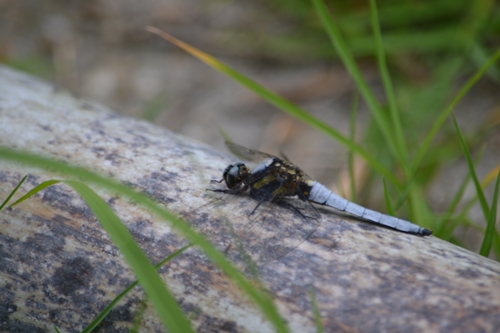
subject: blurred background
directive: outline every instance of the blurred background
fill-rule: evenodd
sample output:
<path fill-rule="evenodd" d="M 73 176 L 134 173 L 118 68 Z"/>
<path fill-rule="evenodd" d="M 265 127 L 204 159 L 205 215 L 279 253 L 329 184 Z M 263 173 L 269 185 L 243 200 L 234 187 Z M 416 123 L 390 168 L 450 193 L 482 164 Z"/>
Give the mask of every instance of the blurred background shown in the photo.
<path fill-rule="evenodd" d="M 158 27 L 183 41 L 212 55 L 256 81 L 289 99 L 337 130 L 348 135 L 352 104 L 357 94 L 355 85 L 339 60 L 309 0 L 203 0 L 108 0 L 66 1 L 0 0 L 0 63 L 54 82 L 55 90 L 102 103 L 121 113 L 141 118 L 226 151 L 219 130 L 223 130 L 237 143 L 278 155 L 281 151 L 310 175 L 349 198 L 375 209 L 385 211 L 381 177 L 373 172 L 360 159 L 355 162 L 356 192 L 349 191 L 348 152 L 344 147 L 325 135 L 290 117 L 231 80 L 162 39 L 144 30 L 146 24 Z M 416 150 L 440 111 L 444 109 L 458 90 L 488 59 L 500 46 L 500 4 L 491 0 L 418 0 L 396 1 L 377 1 L 383 40 L 410 153 Z M 497 63 L 471 90 L 454 111 L 474 157 L 478 159 L 477 170 L 480 179 L 484 179 L 498 167 L 500 159 L 500 71 Z M 432 144 L 415 180 L 426 196 L 426 208 L 437 216 L 448 208 L 468 172 L 452 122 L 448 121 Z M 375 57 L 375 46 L 370 20 L 369 1 L 325 0 L 370 86 L 383 103 L 385 97 Z M 444 222 L 452 224 L 452 235 L 446 239 L 478 252 L 484 231 L 484 218 L 477 204 L 462 214 L 475 195 L 473 185 L 468 185 L 454 217 Z M 360 97 L 355 129 L 357 141 L 387 165 L 393 163 L 382 136 L 372 122 L 369 110 Z M 491 197 L 491 184 L 487 190 Z"/>

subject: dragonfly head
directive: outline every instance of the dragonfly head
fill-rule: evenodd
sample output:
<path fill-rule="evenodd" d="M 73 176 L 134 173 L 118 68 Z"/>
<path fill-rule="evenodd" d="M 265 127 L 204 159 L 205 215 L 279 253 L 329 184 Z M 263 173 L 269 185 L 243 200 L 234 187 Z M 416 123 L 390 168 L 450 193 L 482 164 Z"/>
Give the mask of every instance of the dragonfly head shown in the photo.
<path fill-rule="evenodd" d="M 240 162 L 238 162 L 228 166 L 224 171 L 223 176 L 224 181 L 225 181 L 228 188 L 230 189 L 247 177 L 248 177 L 249 173 L 249 169 L 246 166 L 246 165 Z"/>

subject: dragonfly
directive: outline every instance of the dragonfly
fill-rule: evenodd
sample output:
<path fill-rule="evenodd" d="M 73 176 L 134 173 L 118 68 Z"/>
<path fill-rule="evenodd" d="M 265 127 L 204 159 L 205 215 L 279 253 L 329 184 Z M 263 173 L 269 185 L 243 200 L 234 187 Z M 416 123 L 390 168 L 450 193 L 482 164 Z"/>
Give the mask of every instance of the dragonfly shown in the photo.
<path fill-rule="evenodd" d="M 431 231 L 405 220 L 368 209 L 341 197 L 310 177 L 298 167 L 285 158 L 279 158 L 273 155 L 241 146 L 232 142 L 226 141 L 226 145 L 233 154 L 241 159 L 255 163 L 255 168 L 249 169 L 244 162 L 233 163 L 226 167 L 220 180 L 212 180 L 210 184 L 224 184 L 225 188 L 210 188 L 209 191 L 232 197 L 234 199 L 222 200 L 221 208 L 226 215 L 238 214 L 244 205 L 238 205 L 238 198 L 247 196 L 257 203 L 241 215 L 232 215 L 224 225 L 225 231 L 216 231 L 217 228 L 210 230 L 211 235 L 217 234 L 217 243 L 224 243 L 222 239 L 229 235 L 230 240 L 225 241 L 226 253 L 237 242 L 255 263 L 262 264 L 272 261 L 289 253 L 315 232 L 321 221 L 321 215 L 313 204 L 326 206 L 353 216 L 359 219 L 377 224 L 403 232 L 420 236 L 431 236 Z M 219 218 L 211 218 L 210 224 L 219 224 Z M 232 239 L 238 239 L 235 243 Z"/>
<path fill-rule="evenodd" d="M 251 171 L 243 162 L 237 162 L 226 167 L 221 180 L 212 182 L 225 182 L 227 189 L 217 189 L 212 191 L 230 194 L 239 194 L 248 190 L 251 197 L 259 200 L 255 210 L 264 202 L 275 201 L 292 198 L 304 202 L 308 201 L 320 205 L 326 206 L 349 214 L 357 218 L 407 233 L 422 236 L 431 236 L 432 231 L 405 220 L 378 212 L 361 206 L 346 199 L 336 194 L 320 183 L 312 179 L 297 166 L 288 161 L 266 153 L 251 149 L 226 141 L 226 145 L 235 155 L 247 160 L 254 161 L 260 158 L 265 159 Z"/>

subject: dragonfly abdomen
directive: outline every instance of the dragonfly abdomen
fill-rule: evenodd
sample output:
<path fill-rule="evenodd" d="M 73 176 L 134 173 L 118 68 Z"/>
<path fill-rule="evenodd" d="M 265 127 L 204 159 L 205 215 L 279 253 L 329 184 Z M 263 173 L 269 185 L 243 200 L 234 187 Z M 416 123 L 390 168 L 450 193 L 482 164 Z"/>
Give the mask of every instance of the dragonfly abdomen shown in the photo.
<path fill-rule="evenodd" d="M 311 188 L 308 198 L 311 201 L 323 205 L 331 207 L 338 210 L 346 212 L 356 217 L 379 224 L 404 232 L 414 234 L 425 236 L 429 235 L 433 232 L 408 221 L 404 220 L 365 208 L 337 195 L 318 182 L 313 182 Z"/>

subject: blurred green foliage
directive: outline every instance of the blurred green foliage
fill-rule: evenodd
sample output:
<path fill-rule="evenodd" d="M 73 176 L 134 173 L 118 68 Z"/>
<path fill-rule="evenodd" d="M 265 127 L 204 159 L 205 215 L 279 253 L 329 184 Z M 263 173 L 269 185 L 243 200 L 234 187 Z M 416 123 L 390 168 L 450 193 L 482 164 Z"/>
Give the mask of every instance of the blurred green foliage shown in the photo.
<path fill-rule="evenodd" d="M 458 225 L 468 226 L 484 232 L 483 224 L 470 221 L 466 213 L 476 199 L 471 200 L 461 211 L 455 211 L 463 195 L 462 188 L 446 213 L 435 212 L 427 192 L 439 170 L 464 157 L 462 149 L 451 122 L 440 123 L 439 116 L 446 116 L 472 87 L 464 87 L 457 96 L 458 83 L 484 66 L 500 46 L 500 4 L 491 0 L 468 1 L 458 0 L 379 1 L 376 6 L 379 15 L 373 15 L 370 1 L 337 1 L 273 0 L 259 2 L 268 11 L 261 20 L 266 23 L 243 31 L 228 32 L 238 38 L 229 39 L 240 51 L 266 58 L 275 58 L 288 63 L 341 58 L 359 88 L 363 89 L 364 81 L 355 64 L 348 65 L 351 54 L 358 62 L 382 60 L 386 63 L 379 65 L 386 96 L 370 102 L 372 92 L 360 91 L 372 112 L 373 120 L 368 126 L 361 146 L 388 171 L 402 182 L 403 187 L 395 183 L 386 187 L 386 202 L 391 196 L 396 208 L 403 207 L 412 220 L 427 227 L 436 228 L 436 236 L 461 244 L 452 233 Z M 477 128 L 467 128 L 468 134 L 464 140 L 473 153 L 485 145 L 485 140 L 498 124 L 490 120 L 499 118 L 498 110 L 492 110 Z M 358 194 L 361 202 L 375 196 L 374 184 L 380 185 L 380 169 L 373 166 L 370 176 Z M 493 82 L 500 83 L 500 72 L 494 62 L 485 74 Z M 324 19 L 317 16 L 322 12 L 328 12 L 332 25 L 329 32 Z M 431 138 L 433 143 L 421 150 L 424 138 Z M 436 137 L 428 131 L 433 127 L 439 130 Z M 268 29 L 273 24 L 273 19 L 280 28 Z M 375 38 L 377 31 L 382 35 L 379 41 Z M 496 254 L 500 253 L 500 244 L 496 244 Z M 373 29 L 375 16 L 377 29 Z M 490 182 L 483 182 L 486 187 Z"/>
<path fill-rule="evenodd" d="M 440 59 L 444 52 L 456 53 L 469 48 L 473 42 L 482 52 L 483 56 L 476 55 L 483 63 L 492 47 L 500 44 L 500 5 L 491 0 L 470 1 L 460 0 L 443 0 L 389 1 L 377 2 L 381 30 L 384 38 L 384 48 L 387 55 L 391 56 L 413 54 L 430 56 L 435 55 Z M 271 0 L 260 2 L 278 18 L 285 22 L 282 29 L 276 29 L 278 33 L 259 36 L 265 46 L 265 51 L 275 55 L 282 54 L 298 58 L 311 57 L 329 58 L 335 54 L 309 0 Z M 325 2 L 336 24 L 341 31 L 353 55 L 357 57 L 374 56 L 376 51 L 371 27 L 369 1 L 358 1 L 330 0 Z"/>

